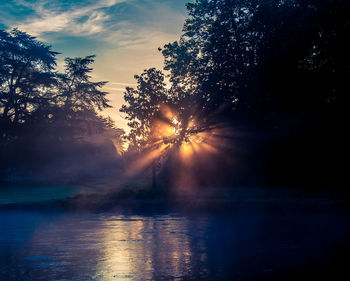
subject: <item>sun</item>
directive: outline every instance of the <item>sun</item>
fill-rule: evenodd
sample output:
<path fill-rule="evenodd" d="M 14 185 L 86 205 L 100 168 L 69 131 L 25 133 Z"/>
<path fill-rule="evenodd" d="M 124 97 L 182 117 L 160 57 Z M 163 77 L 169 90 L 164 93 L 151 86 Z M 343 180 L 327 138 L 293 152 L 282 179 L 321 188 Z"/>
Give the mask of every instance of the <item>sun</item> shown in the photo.
<path fill-rule="evenodd" d="M 177 119 L 176 117 L 173 117 L 171 121 L 174 125 L 176 125 L 180 123 Z"/>
<path fill-rule="evenodd" d="M 150 127 L 151 131 L 150 137 L 147 139 L 148 143 L 143 152 L 142 157 L 138 158 L 130 169 L 132 174 L 136 173 L 151 165 L 152 165 L 158 161 L 166 161 L 163 159 L 171 158 L 180 160 L 184 169 L 189 167 L 194 164 L 207 157 L 209 160 L 209 154 L 217 153 L 218 151 L 216 147 L 222 142 L 215 137 L 215 132 L 204 126 L 193 116 L 189 116 L 188 120 L 183 120 L 177 111 L 176 113 L 168 107 L 162 106 L 160 109 L 160 115 L 156 118 L 155 118 Z M 182 169 L 179 167 L 178 172 Z"/>
<path fill-rule="evenodd" d="M 172 131 L 176 138 L 179 134 L 180 136 L 181 129 L 180 125 L 182 124 L 176 119 L 178 118 L 174 117 L 171 120 L 172 127 Z"/>

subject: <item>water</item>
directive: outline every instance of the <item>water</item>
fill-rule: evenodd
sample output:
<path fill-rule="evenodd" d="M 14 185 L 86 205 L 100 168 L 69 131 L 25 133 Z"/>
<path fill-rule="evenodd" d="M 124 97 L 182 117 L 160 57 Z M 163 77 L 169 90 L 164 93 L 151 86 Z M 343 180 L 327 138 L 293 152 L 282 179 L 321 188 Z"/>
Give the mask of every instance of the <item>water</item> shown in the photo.
<path fill-rule="evenodd" d="M 165 214 L 123 215 L 111 212 L 99 213 L 78 212 L 52 213 L 21 211 L 0 211 L 0 280 L 162 280 L 299 280 L 303 277 L 313 280 L 350 280 L 347 268 L 349 260 L 349 216 L 344 214 L 313 212 L 279 212 L 256 210 L 238 210 L 229 214 L 185 214 L 175 213 Z"/>

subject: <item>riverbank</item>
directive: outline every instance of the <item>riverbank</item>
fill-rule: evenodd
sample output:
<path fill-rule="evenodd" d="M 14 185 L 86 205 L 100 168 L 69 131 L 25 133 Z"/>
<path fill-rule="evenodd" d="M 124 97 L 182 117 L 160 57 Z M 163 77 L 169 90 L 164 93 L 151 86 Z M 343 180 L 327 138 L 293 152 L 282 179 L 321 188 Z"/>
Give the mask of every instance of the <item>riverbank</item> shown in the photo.
<path fill-rule="evenodd" d="M 133 189 L 129 187 L 115 191 L 96 192 L 92 189 L 88 189 L 81 187 L 43 187 L 35 188 L 28 188 L 14 189 L 8 192 L 0 191 L 0 209 L 27 209 L 52 210 L 118 210 L 128 212 L 143 210 L 161 210 L 204 211 L 215 211 L 254 207 L 268 209 L 278 209 L 282 210 L 291 208 L 305 210 L 332 210 L 350 212 L 350 189 L 319 190 L 313 189 L 308 191 L 292 188 L 265 188 L 257 187 L 223 188 L 206 188 L 198 189 L 190 194 L 174 195 L 163 191 L 137 188 Z"/>

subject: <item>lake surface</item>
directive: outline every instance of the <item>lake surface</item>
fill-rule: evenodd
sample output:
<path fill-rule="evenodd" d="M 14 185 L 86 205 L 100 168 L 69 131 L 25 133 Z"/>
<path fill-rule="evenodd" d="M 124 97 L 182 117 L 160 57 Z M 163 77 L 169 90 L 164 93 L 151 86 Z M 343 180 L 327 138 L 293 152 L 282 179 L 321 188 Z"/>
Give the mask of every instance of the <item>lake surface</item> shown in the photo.
<path fill-rule="evenodd" d="M 350 260 L 349 247 L 350 230 L 349 225 L 349 215 L 325 212 L 269 211 L 248 209 L 250 210 L 237 210 L 228 214 L 192 214 L 170 213 L 134 215 L 123 215 L 111 212 L 90 213 L 86 212 L 76 212 L 52 213 L 24 211 L 0 211 L 0 280 L 184 280 L 305 280 L 349 280 L 348 264 Z"/>

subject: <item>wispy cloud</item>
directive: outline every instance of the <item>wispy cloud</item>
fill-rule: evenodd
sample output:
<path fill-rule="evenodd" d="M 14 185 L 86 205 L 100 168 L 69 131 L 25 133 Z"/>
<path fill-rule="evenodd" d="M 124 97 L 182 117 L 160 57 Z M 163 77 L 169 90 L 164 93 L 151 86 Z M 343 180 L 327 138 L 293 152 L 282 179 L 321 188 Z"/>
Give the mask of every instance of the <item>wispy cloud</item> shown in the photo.
<path fill-rule="evenodd" d="M 26 5 L 27 7 L 32 9 L 36 12 L 36 16 L 28 19 L 18 26 L 21 29 L 33 35 L 38 36 L 45 32 L 58 32 L 63 31 L 66 33 L 70 33 L 74 35 L 83 36 L 89 35 L 105 31 L 104 24 L 110 17 L 103 9 L 111 7 L 119 3 L 125 2 L 128 0 L 103 0 L 83 7 L 73 6 L 69 10 L 61 11 L 58 6 L 50 6 L 48 1 L 40 1 L 33 4 L 29 4 L 23 1 L 17 1 L 18 4 Z"/>
<path fill-rule="evenodd" d="M 132 83 L 118 82 L 109 82 L 109 84 L 114 85 L 130 86 L 135 86 L 138 84 Z"/>
<path fill-rule="evenodd" d="M 109 90 L 123 92 L 125 91 L 125 88 L 113 87 L 104 87 L 104 89 Z"/>

